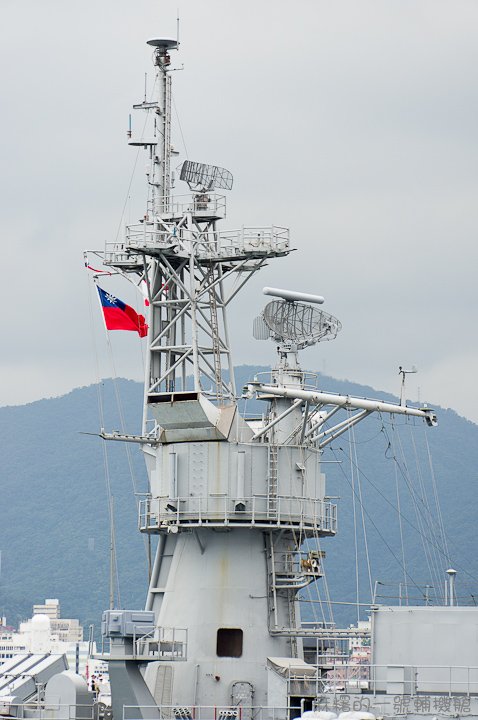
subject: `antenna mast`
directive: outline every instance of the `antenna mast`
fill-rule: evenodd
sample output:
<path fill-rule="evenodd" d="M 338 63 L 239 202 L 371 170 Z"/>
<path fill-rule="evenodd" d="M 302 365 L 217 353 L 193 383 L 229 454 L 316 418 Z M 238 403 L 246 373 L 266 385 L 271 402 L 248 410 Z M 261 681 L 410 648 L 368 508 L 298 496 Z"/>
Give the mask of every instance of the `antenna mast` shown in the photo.
<path fill-rule="evenodd" d="M 159 149 L 156 145 L 156 153 L 152 145 L 151 159 L 152 163 L 152 171 L 150 182 L 153 192 L 153 196 L 159 200 L 159 207 L 153 201 L 153 208 L 156 212 L 162 207 L 167 207 L 169 202 L 171 186 L 170 164 L 171 150 L 171 78 L 169 67 L 171 63 L 170 50 L 177 49 L 179 44 L 177 40 L 155 38 L 148 41 L 148 44 L 154 48 L 153 60 L 156 70 L 156 84 L 160 91 L 157 107 L 155 109 L 154 128 L 156 137 L 159 141 Z M 159 133 L 156 131 L 159 117 Z M 149 105 L 146 97 L 145 104 Z"/>
<path fill-rule="evenodd" d="M 220 231 L 216 224 L 226 216 L 226 196 L 215 191 L 231 189 L 233 181 L 232 174 L 224 168 L 186 160 L 182 165 L 181 177 L 189 186 L 189 194 L 171 196 L 171 156 L 174 152 L 171 143 L 171 50 L 178 49 L 178 39 L 154 38 L 147 42 L 154 49 L 153 60 L 156 74 L 155 95 L 134 106 L 148 115 L 143 137 L 130 137 L 129 144 L 144 148 L 148 155 L 146 176 L 149 198 L 144 218 L 137 224 L 126 226 L 124 243 L 106 243 L 105 263 L 125 274 L 136 276 L 136 285 L 144 281 L 148 290 L 150 309 L 143 433 L 156 432 L 158 425 L 164 428 L 164 404 L 158 416 L 159 404 L 163 398 L 192 391 L 220 407 L 235 404 L 236 393 L 227 321 L 227 307 L 249 278 L 271 258 L 287 255 L 289 251 L 289 232 L 285 227 L 243 227 L 237 230 Z"/>

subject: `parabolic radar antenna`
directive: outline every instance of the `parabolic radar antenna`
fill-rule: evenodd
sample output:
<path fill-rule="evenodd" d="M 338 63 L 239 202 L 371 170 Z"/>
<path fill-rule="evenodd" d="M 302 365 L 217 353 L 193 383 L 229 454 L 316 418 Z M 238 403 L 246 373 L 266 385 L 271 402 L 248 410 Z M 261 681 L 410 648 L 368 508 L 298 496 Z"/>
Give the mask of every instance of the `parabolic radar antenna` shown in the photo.
<path fill-rule="evenodd" d="M 233 175 L 227 170 L 221 167 L 185 160 L 181 167 L 180 179 L 186 181 L 192 191 L 212 191 L 216 188 L 230 190 L 233 184 Z"/>
<path fill-rule="evenodd" d="M 272 339 L 282 345 L 302 349 L 321 341 L 334 339 L 342 326 L 339 320 L 333 316 L 319 309 L 315 305 L 324 302 L 324 297 L 273 288 L 264 288 L 264 294 L 275 296 L 279 298 L 268 303 L 262 312 L 254 321 L 253 335 L 257 339 Z"/>

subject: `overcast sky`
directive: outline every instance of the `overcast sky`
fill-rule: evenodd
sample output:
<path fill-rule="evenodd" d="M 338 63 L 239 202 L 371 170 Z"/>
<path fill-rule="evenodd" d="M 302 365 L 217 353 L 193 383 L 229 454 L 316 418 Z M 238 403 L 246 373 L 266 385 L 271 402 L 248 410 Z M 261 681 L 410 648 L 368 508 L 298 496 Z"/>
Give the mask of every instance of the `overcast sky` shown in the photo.
<path fill-rule="evenodd" d="M 1 104 L 1 214 L 3 257 L 0 404 L 15 404 L 59 394 L 112 373 L 103 343 L 98 307 L 92 307 L 81 253 L 116 238 L 136 154 L 125 142 L 129 107 L 143 98 L 144 72 L 151 74 L 151 53 L 145 42 L 150 36 L 176 34 L 176 7 L 181 14 L 181 49 L 173 61 L 185 70 L 174 74 L 174 97 L 189 158 L 226 167 L 234 173 L 235 186 L 228 199 L 228 217 L 223 227 L 273 223 L 290 227 L 294 254 L 276 261 L 254 279 L 231 315 L 236 363 L 274 363 L 274 344 L 252 340 L 252 320 L 263 306 L 262 285 L 276 285 L 326 295 L 326 310 L 339 318 L 344 326 L 338 338 L 303 352 L 302 366 L 399 393 L 398 365 L 419 368 L 407 383 L 411 397 L 451 407 L 478 423 L 476 376 L 478 364 L 477 302 L 476 298 L 478 203 L 478 3 L 474 0 L 159 0 L 2 0 L 0 19 Z M 142 342 L 131 333 L 112 333 L 116 374 L 141 378 Z M 176 125 L 172 138 L 184 155 L 183 141 Z M 141 180 L 145 158 L 140 154 L 137 171 Z M 98 358 L 96 363 L 91 328 L 93 322 Z"/>

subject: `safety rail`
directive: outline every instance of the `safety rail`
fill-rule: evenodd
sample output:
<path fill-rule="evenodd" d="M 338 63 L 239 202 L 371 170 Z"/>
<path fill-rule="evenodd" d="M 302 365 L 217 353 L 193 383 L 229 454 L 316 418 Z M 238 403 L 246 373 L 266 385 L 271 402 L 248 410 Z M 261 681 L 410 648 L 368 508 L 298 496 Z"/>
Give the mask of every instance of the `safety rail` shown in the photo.
<path fill-rule="evenodd" d="M 243 227 L 238 230 L 223 231 L 218 233 L 221 249 L 221 253 L 225 255 L 240 255 L 244 253 L 257 252 L 262 252 L 267 255 L 270 252 L 287 252 L 289 248 L 289 229 L 278 226 L 270 226 L 266 227 Z"/>
<path fill-rule="evenodd" d="M 183 628 L 171 628 L 159 627 L 137 639 L 136 644 L 138 655 L 151 655 L 158 659 L 164 659 L 170 661 L 187 661 L 187 629 Z"/>
<path fill-rule="evenodd" d="M 444 592 L 442 587 L 437 588 L 429 583 L 410 583 L 398 582 L 394 583 L 382 581 L 377 579 L 375 582 L 372 600 L 381 604 L 391 604 L 420 606 L 447 606 L 449 603 L 449 587 L 447 582 L 444 586 Z M 454 593 L 454 603 L 459 606 L 476 607 L 478 604 L 478 596 L 472 592 L 460 595 Z"/>
<path fill-rule="evenodd" d="M 137 634 L 135 627 L 133 634 L 133 658 L 152 660 L 183 661 L 187 661 L 188 632 L 186 628 L 167 627 L 159 626 L 146 633 Z M 103 636 L 101 644 L 101 657 L 104 659 L 110 659 L 111 638 Z"/>
<path fill-rule="evenodd" d="M 200 259 L 239 259 L 254 256 L 260 257 L 287 253 L 289 249 L 289 229 L 277 226 L 257 227 L 243 227 L 237 230 L 196 232 L 186 229 L 174 227 L 171 231 L 157 228 L 157 224 L 146 220 L 142 223 L 127 226 L 125 242 L 106 243 L 104 263 L 108 265 L 126 264 L 135 265 L 142 265 L 144 259 L 136 253 L 165 251 L 173 249 L 176 253 L 188 255 L 192 252 Z"/>
<path fill-rule="evenodd" d="M 288 707 L 277 707 L 238 705 L 232 706 L 202 706 L 196 705 L 184 706 L 174 705 L 136 706 L 123 706 L 123 720 L 136 720 L 140 718 L 148 720 L 148 710 L 151 710 L 150 720 L 157 720 L 158 716 L 163 720 L 229 720 L 233 719 L 244 720 L 254 718 L 254 720 L 286 720 L 290 715 L 290 710 L 301 710 L 300 703 L 296 702 Z"/>
<path fill-rule="evenodd" d="M 322 572 L 320 564 L 320 560 L 325 556 L 325 552 L 317 550 L 289 552 L 278 554 L 274 554 L 274 564 L 275 586 L 278 589 L 295 588 L 300 589 L 306 586 L 321 576 Z"/>
<path fill-rule="evenodd" d="M 26 703 L 12 703 L 12 709 L 17 720 L 25 718 L 35 718 L 35 720 L 51 720 L 57 718 L 61 718 L 61 720 L 96 720 L 97 716 L 97 710 L 94 704 L 89 705 L 85 704 L 74 704 L 46 703 L 43 701 L 30 702 Z M 5 705 L 4 701 L 0 699 L 0 709 Z"/>
<path fill-rule="evenodd" d="M 431 695 L 443 693 L 451 696 L 455 694 L 468 696 L 478 694 L 478 666 L 413 665 L 378 665 L 365 662 L 354 663 L 336 663 L 328 667 L 322 678 L 325 682 L 324 692 L 348 692 L 367 691 L 373 694 L 382 692 L 391 691 L 395 694 L 413 695 L 426 693 Z"/>
<path fill-rule="evenodd" d="M 153 201 L 148 202 L 148 210 L 152 218 L 155 210 L 163 219 L 172 218 L 180 218 L 189 213 L 206 218 L 225 218 L 226 214 L 226 196 L 211 192 L 200 192 L 198 193 L 188 193 L 174 196 L 170 198 L 163 200 L 153 208 Z"/>
<path fill-rule="evenodd" d="M 241 498 L 241 509 L 236 509 L 237 499 L 224 495 L 211 495 L 205 496 L 193 496 L 173 498 L 147 498 L 140 501 L 139 508 L 139 529 L 144 532 L 153 532 L 183 525 L 189 527 L 208 525 L 213 526 L 260 526 L 268 527 L 275 525 L 286 528 L 312 529 L 322 534 L 335 534 L 337 525 L 337 506 L 327 501 L 302 497 L 278 495 L 276 504 L 272 513 L 268 504 L 268 496 L 264 494 Z"/>
<path fill-rule="evenodd" d="M 281 378 L 281 386 L 294 388 L 299 387 L 302 389 L 314 391 L 318 389 L 318 374 L 313 372 L 297 370 L 290 370 L 288 369 L 286 374 L 297 382 L 285 382 Z M 268 385 L 277 383 L 277 371 L 271 371 L 263 371 L 256 374 L 254 379 L 262 383 Z"/>
<path fill-rule="evenodd" d="M 336 627 L 336 623 L 333 621 L 318 620 L 308 621 L 303 620 L 301 623 L 302 627 L 314 628 L 322 630 L 334 630 Z"/>

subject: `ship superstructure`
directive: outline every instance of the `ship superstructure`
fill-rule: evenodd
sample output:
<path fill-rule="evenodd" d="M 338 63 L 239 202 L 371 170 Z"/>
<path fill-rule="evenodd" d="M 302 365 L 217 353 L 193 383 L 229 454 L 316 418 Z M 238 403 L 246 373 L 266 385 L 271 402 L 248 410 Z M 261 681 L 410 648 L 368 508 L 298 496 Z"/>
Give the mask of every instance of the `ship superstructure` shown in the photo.
<path fill-rule="evenodd" d="M 448 582 L 443 599 L 435 586 L 413 584 L 424 605 L 416 606 L 406 584 L 398 590 L 398 605 L 380 604 L 377 588 L 386 585 L 377 579 L 367 619 L 344 629 L 324 621 L 302 623 L 298 592 L 321 581 L 323 573 L 321 538 L 336 534 L 337 509 L 327 494 L 321 460 L 324 449 L 373 413 L 423 420 L 429 427 L 437 424 L 431 408 L 406 406 L 404 384 L 407 371 L 400 368 L 402 390 L 399 404 L 324 392 L 316 376 L 300 369 L 300 350 L 336 336 L 341 322 L 321 309 L 324 297 L 291 289 L 263 288 L 269 300 L 252 325 L 256 340 L 272 340 L 278 353 L 274 368 L 236 389 L 227 314 L 228 306 L 263 266 L 290 253 L 289 231 L 280 225 L 223 230 L 218 226 L 226 216 L 226 192 L 232 188 L 233 178 L 227 169 L 189 160 L 182 163 L 179 178 L 189 186 L 189 194 L 176 194 L 172 177 L 171 53 L 179 48 L 175 39 L 151 38 L 155 73 L 154 93 L 133 107 L 147 117 L 139 136 L 128 130 L 130 144 L 147 152 L 147 203 L 139 223 L 126 226 L 124 238 L 97 252 L 109 270 L 135 284 L 147 298 L 149 309 L 142 433 L 134 435 L 101 430 L 102 439 L 140 444 L 146 461 L 150 489 L 139 505 L 139 528 L 157 549 L 150 576 L 145 609 L 127 610 L 111 607 L 103 614 L 102 629 L 107 647 L 96 660 L 108 661 L 112 700 L 98 693 L 97 674 L 89 682 L 68 669 L 65 655 L 54 655 L 44 642 L 50 620 L 43 613 L 59 613 L 56 600 L 41 606 L 35 629 L 43 643 L 35 651 L 18 654 L 0 665 L 0 712 L 1 716 L 59 720 L 290 720 L 311 710 L 316 720 L 373 720 L 377 718 L 478 717 L 477 607 L 461 607 L 456 596 L 454 568 L 447 566 Z M 145 319 L 123 303 L 137 323 L 126 327 L 146 336 Z M 254 400 L 254 415 L 247 414 L 241 400 Z M 102 290 L 109 308 L 119 300 Z"/>
<path fill-rule="evenodd" d="M 146 211 L 139 224 L 127 226 L 124 241 L 107 244 L 103 262 L 146 288 L 150 309 L 142 436 L 102 435 L 107 438 L 141 443 L 146 461 L 151 491 L 140 505 L 140 530 L 158 537 L 145 613 L 110 611 L 104 617 L 104 631 L 111 641 L 110 671 L 115 718 L 128 706 L 134 717 L 197 717 L 200 708 L 214 708 L 215 718 L 254 714 L 252 708 L 259 708 L 272 717 L 286 717 L 305 698 L 317 697 L 317 669 L 304 662 L 304 638 L 325 636 L 324 628 L 302 627 L 297 592 L 322 576 L 319 538 L 336 533 L 336 506 L 328 500 L 320 460 L 322 448 L 374 411 L 420 417 L 432 425 L 436 418 L 431 410 L 320 392 L 315 378 L 300 370 L 298 350 L 324 339 L 332 339 L 340 329 L 340 321 L 319 309 L 323 297 L 268 288 L 265 292 L 273 297 L 254 324 L 254 337 L 276 342 L 278 362 L 268 377 L 254 378 L 240 393 L 235 386 L 227 314 L 229 303 L 267 262 L 290 253 L 289 231 L 279 226 L 219 230 L 218 224 L 226 215 L 225 190 L 232 188 L 232 174 L 222 168 L 185 160 L 180 173 L 192 192 L 183 196 L 171 194 L 171 52 L 178 48 L 175 39 L 155 38 L 147 42 L 153 49 L 155 96 L 133 107 L 149 116 L 140 138 L 131 133 L 130 144 L 144 147 L 148 157 L 147 182 L 149 196 Z M 237 401 L 241 395 L 262 400 L 263 413 L 251 419 L 240 414 Z M 291 667 L 302 680 L 290 685 Z M 346 417 L 331 421 L 345 407 Z"/>

